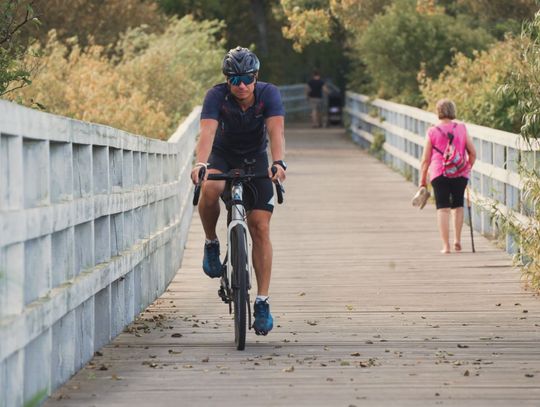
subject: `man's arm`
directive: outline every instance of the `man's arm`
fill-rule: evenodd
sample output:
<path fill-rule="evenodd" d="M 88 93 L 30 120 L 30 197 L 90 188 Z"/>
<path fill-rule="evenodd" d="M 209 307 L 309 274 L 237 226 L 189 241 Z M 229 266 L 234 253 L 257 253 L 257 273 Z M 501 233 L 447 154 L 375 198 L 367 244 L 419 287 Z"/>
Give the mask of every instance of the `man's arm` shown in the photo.
<path fill-rule="evenodd" d="M 273 161 L 284 160 L 285 156 L 285 148 L 284 125 L 284 116 L 273 116 L 266 119 L 266 125 L 270 142 L 270 148 Z M 276 164 L 277 171 L 275 175 L 272 179 L 277 180 L 278 179 L 282 181 L 286 179 L 285 170 L 280 166 Z M 271 171 L 269 168 L 269 173 L 271 176 Z"/>
<path fill-rule="evenodd" d="M 199 179 L 198 178 L 200 167 L 204 164 L 206 164 L 210 155 L 215 135 L 218 125 L 218 121 L 214 119 L 201 119 L 200 124 L 200 130 L 199 139 L 196 148 L 196 161 L 197 163 L 193 169 L 191 174 L 191 178 L 194 184 L 198 183 Z"/>

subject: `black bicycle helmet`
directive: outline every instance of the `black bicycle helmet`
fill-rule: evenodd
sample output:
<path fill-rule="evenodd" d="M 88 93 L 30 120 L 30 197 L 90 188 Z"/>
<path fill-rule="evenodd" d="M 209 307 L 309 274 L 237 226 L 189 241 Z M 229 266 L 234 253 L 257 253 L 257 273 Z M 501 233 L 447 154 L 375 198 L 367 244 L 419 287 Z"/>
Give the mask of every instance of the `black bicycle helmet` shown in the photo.
<path fill-rule="evenodd" d="M 238 46 L 235 48 L 230 50 L 223 59 L 222 68 L 223 74 L 227 76 L 247 74 L 253 74 L 257 73 L 260 67 L 260 63 L 256 55 L 248 49 Z"/>

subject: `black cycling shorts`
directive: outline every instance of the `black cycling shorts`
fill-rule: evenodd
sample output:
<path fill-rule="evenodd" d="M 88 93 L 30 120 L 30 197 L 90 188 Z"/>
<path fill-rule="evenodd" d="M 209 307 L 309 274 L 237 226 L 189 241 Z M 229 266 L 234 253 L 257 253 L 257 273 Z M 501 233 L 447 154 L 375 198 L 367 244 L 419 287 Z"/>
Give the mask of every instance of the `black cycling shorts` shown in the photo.
<path fill-rule="evenodd" d="M 274 206 L 273 182 L 268 178 L 266 179 L 255 179 L 244 186 L 244 204 L 247 210 L 259 209 L 273 212 Z M 221 152 L 213 150 L 208 160 L 209 165 L 208 169 L 216 169 L 226 174 L 230 169 L 237 168 L 244 168 L 244 159 L 255 159 L 254 172 L 259 173 L 267 172 L 269 166 L 268 157 L 266 152 L 257 154 L 253 156 L 242 156 L 226 155 Z"/>
<path fill-rule="evenodd" d="M 464 206 L 464 194 L 468 181 L 468 179 L 464 177 L 449 178 L 442 175 L 437 177 L 431 181 L 435 197 L 436 207 L 437 209 L 448 208 L 458 208 Z"/>

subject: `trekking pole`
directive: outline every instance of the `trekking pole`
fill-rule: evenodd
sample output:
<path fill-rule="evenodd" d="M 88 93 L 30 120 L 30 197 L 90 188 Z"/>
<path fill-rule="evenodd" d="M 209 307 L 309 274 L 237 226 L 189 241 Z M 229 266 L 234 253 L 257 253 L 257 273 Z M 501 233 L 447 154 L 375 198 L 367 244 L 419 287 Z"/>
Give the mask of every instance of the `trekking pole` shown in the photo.
<path fill-rule="evenodd" d="M 468 211 L 469 218 L 470 230 L 472 248 L 472 252 L 475 253 L 475 249 L 473 231 L 473 227 L 472 214 L 470 198 L 469 187 L 466 187 L 466 195 Z"/>

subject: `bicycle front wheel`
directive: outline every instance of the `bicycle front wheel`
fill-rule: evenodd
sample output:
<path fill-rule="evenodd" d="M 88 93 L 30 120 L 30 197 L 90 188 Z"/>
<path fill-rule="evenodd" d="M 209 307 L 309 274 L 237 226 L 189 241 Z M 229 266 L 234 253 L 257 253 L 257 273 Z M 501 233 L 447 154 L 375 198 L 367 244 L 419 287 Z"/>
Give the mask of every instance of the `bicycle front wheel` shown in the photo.
<path fill-rule="evenodd" d="M 247 313 L 248 303 L 248 273 L 249 269 L 247 247 L 247 238 L 246 231 L 241 225 L 237 225 L 232 229 L 231 237 L 232 277 L 233 300 L 234 306 L 235 340 L 236 350 L 244 350 L 245 346 L 247 321 L 248 317 Z"/>

